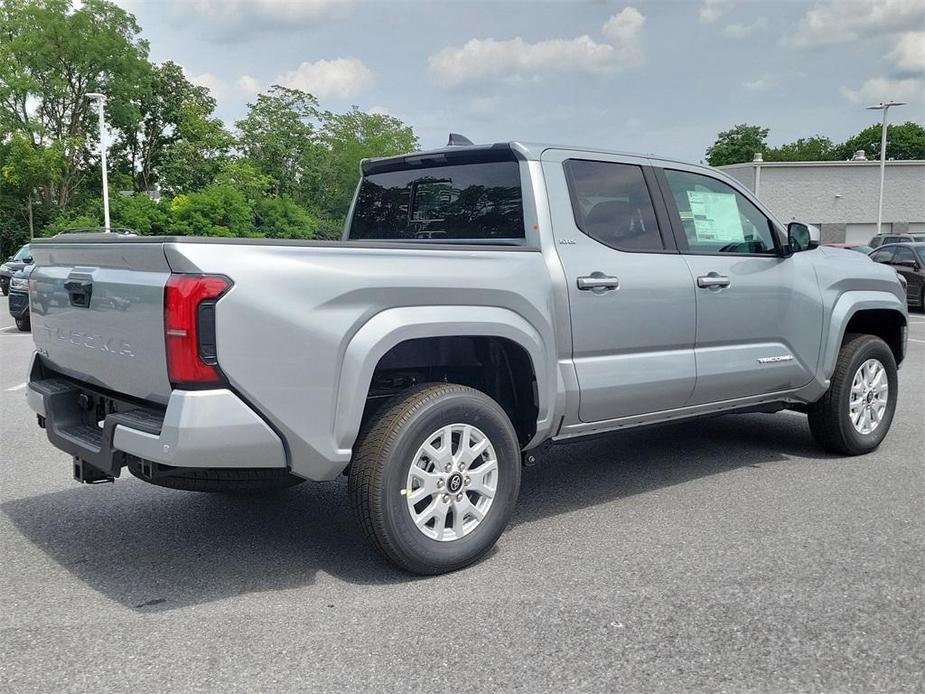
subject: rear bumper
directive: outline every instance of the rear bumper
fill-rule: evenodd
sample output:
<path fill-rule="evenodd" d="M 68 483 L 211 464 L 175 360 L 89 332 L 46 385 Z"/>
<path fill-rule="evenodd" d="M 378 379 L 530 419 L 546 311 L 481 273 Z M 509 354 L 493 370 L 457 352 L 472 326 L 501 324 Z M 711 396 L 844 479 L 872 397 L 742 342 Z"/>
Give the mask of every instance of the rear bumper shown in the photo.
<path fill-rule="evenodd" d="M 283 443 L 277 434 L 252 410 L 233 393 L 226 389 L 199 391 L 173 391 L 165 409 L 123 408 L 98 422 L 97 395 L 69 380 L 53 377 L 30 381 L 26 392 L 28 404 L 43 420 L 49 440 L 55 446 L 108 475 L 117 476 L 128 456 L 176 467 L 193 468 L 285 468 L 287 464 Z"/>
<path fill-rule="evenodd" d="M 9 314 L 15 318 L 21 318 L 29 313 L 29 297 L 28 293 L 20 291 L 11 291 L 9 294 Z"/>

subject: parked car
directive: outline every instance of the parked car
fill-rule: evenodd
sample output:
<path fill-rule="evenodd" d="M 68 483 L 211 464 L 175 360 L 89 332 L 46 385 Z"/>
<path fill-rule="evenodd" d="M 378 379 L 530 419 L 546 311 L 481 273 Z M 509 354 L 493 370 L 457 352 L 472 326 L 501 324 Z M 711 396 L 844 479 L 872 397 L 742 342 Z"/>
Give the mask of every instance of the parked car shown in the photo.
<path fill-rule="evenodd" d="M 14 274 L 10 281 L 9 294 L 9 312 L 14 319 L 17 327 L 20 331 L 27 332 L 31 329 L 30 314 L 29 283 L 29 278 L 35 266 L 27 265 L 26 267 Z"/>
<path fill-rule="evenodd" d="M 836 248 L 841 248 L 858 252 L 867 255 L 874 249 L 868 245 L 849 243 L 828 243 L 824 246 Z"/>
<path fill-rule="evenodd" d="M 909 234 L 882 234 L 874 236 L 868 244 L 872 248 L 877 248 L 883 245 L 891 243 L 912 242 L 925 242 L 925 233 L 911 233 Z"/>
<path fill-rule="evenodd" d="M 807 413 L 812 434 L 825 450 L 854 456 L 875 450 L 890 430 L 906 342 L 906 298 L 895 272 L 853 252 L 821 247 L 804 224 L 782 225 L 744 186 L 714 169 L 639 155 L 515 143 L 448 148 L 362 162 L 361 178 L 342 242 L 76 234 L 34 242 L 35 282 L 48 287 L 47 307 L 32 316 L 35 352 L 25 392 L 52 444 L 67 452 L 79 482 L 112 481 L 124 467 L 147 483 L 178 489 L 215 492 L 256 491 L 347 475 L 350 503 L 370 543 L 401 568 L 424 575 L 456 570 L 483 556 L 496 542 L 515 509 L 522 461 L 532 463 L 556 442 L 634 427 L 725 413 L 793 409 Z M 266 267 L 273 267 L 273 292 L 267 292 Z"/>
<path fill-rule="evenodd" d="M 901 243 L 884 245 L 870 254 L 871 259 L 876 262 L 892 266 L 905 280 L 907 284 L 907 301 L 909 306 L 925 309 L 925 241 L 915 243 Z"/>
<path fill-rule="evenodd" d="M 16 253 L 0 266 L 0 291 L 4 295 L 8 295 L 9 291 L 10 281 L 13 275 L 32 262 L 32 257 L 29 243 L 19 249 Z"/>

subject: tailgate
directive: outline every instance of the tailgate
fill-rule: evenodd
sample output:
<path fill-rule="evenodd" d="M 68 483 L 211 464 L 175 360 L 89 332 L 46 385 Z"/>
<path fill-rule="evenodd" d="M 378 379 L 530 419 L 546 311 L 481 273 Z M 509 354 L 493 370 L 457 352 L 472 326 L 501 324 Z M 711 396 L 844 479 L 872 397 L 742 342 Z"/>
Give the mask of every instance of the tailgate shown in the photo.
<path fill-rule="evenodd" d="M 32 331 L 37 350 L 47 364 L 64 374 L 119 393 L 166 404 L 171 391 L 166 364 L 164 326 L 164 288 L 170 274 L 162 243 L 141 242 L 127 239 L 119 242 L 68 241 L 38 242 L 32 247 L 36 267 L 31 277 L 31 299 Z"/>

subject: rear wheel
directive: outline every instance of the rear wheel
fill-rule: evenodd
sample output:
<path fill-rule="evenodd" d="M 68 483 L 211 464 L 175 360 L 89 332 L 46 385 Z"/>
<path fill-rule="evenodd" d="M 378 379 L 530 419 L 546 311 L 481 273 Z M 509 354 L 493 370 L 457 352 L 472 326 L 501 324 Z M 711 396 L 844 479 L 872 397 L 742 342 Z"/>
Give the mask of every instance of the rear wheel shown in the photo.
<path fill-rule="evenodd" d="M 429 384 L 412 389 L 387 404 L 361 434 L 350 470 L 349 490 L 352 507 L 369 541 L 387 558 L 406 571 L 426 575 L 458 570 L 478 560 L 493 547 L 511 517 L 519 490 L 520 478 L 519 444 L 511 422 L 502 408 L 486 394 L 465 386 L 453 384 Z"/>
<path fill-rule="evenodd" d="M 27 332 L 31 330 L 31 323 L 30 316 L 27 314 L 21 317 L 15 318 L 15 323 L 18 329 L 23 332 Z"/>
<path fill-rule="evenodd" d="M 828 392 L 809 409 L 809 423 L 814 439 L 827 450 L 848 455 L 857 455 L 867 453 L 877 448 L 888 433 L 896 407 L 898 388 L 897 367 L 891 350 L 881 338 L 870 335 L 848 335 L 841 348 Z"/>
<path fill-rule="evenodd" d="M 289 473 L 287 469 L 269 468 L 259 468 L 237 469 L 232 468 L 212 469 L 189 469 L 173 468 L 170 473 L 147 474 L 138 461 L 129 461 L 127 466 L 130 473 L 141 480 L 154 485 L 178 490 L 217 493 L 232 495 L 253 495 L 272 492 L 291 487 L 306 481 Z"/>

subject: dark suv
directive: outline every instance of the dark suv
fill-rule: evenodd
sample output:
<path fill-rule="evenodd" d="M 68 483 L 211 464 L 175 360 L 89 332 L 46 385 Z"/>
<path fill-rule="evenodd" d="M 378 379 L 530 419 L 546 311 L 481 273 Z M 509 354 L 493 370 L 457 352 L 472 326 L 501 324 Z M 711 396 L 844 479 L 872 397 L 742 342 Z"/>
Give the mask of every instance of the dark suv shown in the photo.
<path fill-rule="evenodd" d="M 883 245 L 895 243 L 908 243 L 925 242 L 925 233 L 906 233 L 904 234 L 881 234 L 873 237 L 868 245 L 872 248 L 877 248 Z"/>
<path fill-rule="evenodd" d="M 0 289 L 3 295 L 8 295 L 10 282 L 13 275 L 28 265 L 32 263 L 32 253 L 28 244 L 22 247 L 4 263 L 0 264 Z"/>
<path fill-rule="evenodd" d="M 31 331 L 31 325 L 30 310 L 29 277 L 36 266 L 29 265 L 14 274 L 10 281 L 9 294 L 9 312 L 14 319 L 17 327 L 21 331 Z"/>
<path fill-rule="evenodd" d="M 925 264 L 925 242 L 911 242 L 909 243 L 895 243 L 884 245 L 870 253 L 870 258 L 876 262 L 890 265 L 907 281 L 907 302 L 910 307 L 914 306 L 925 310 Z"/>

